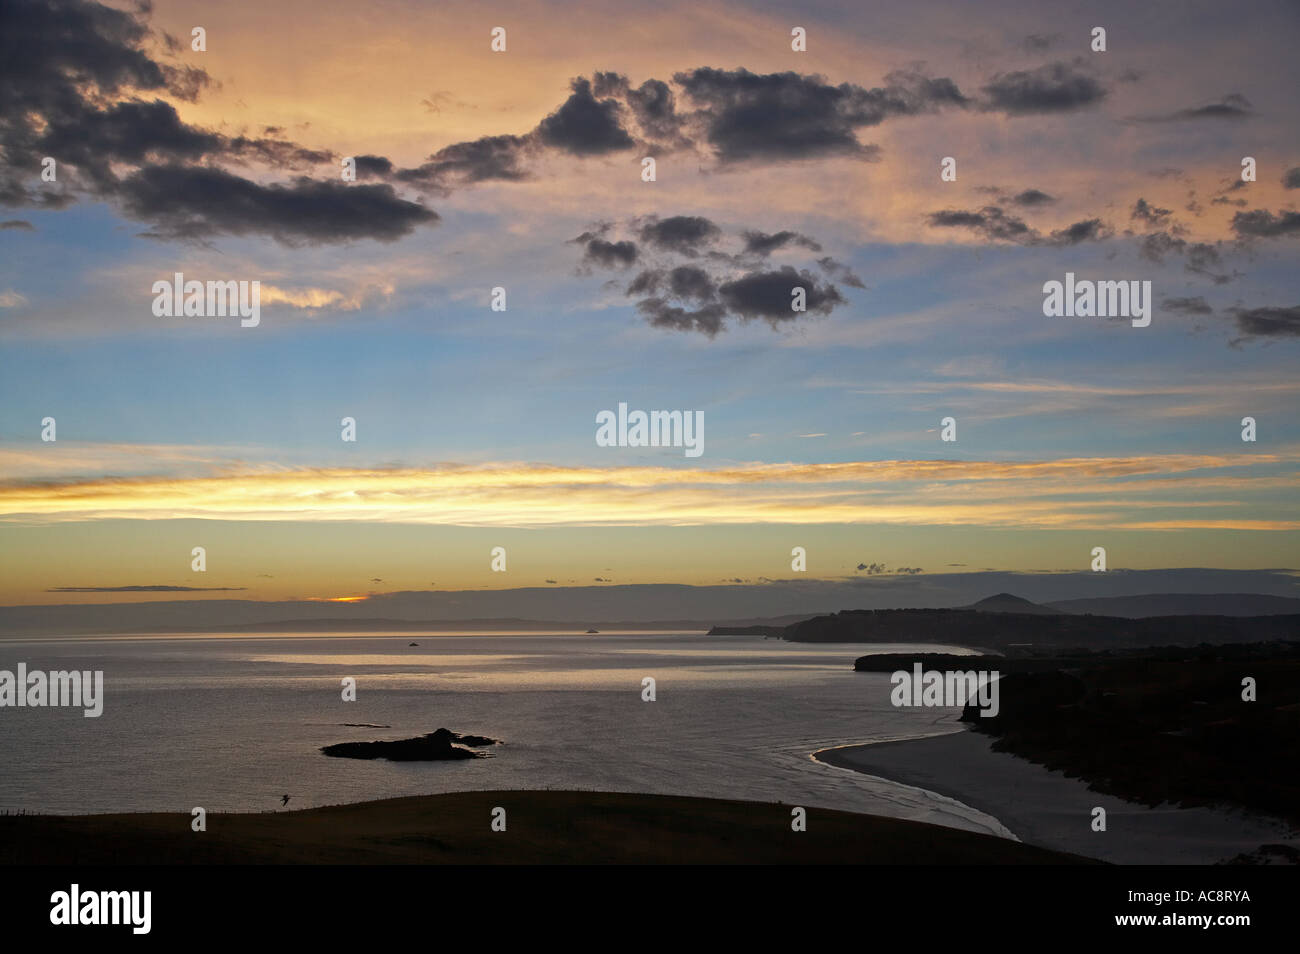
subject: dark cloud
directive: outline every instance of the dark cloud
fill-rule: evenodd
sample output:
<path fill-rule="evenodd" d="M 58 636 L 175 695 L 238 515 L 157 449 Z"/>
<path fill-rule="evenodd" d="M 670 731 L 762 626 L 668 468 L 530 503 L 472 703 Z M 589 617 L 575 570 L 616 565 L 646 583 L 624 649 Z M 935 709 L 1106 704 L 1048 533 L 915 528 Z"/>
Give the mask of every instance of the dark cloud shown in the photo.
<path fill-rule="evenodd" d="M 1164 299 L 1161 304 L 1162 309 L 1188 315 L 1209 315 L 1213 313 L 1213 309 L 1208 305 L 1203 297 L 1197 296 L 1195 297 L 1174 297 Z"/>
<path fill-rule="evenodd" d="M 1054 203 L 1058 200 L 1054 197 L 1037 189 L 1028 189 L 1017 194 L 1009 200 L 1020 207 L 1037 207 Z"/>
<path fill-rule="evenodd" d="M 648 298 L 637 303 L 637 308 L 652 326 L 679 331 L 694 331 L 702 333 L 711 338 L 716 336 L 723 328 L 727 310 L 719 304 L 712 304 L 696 310 L 688 310 L 670 304 L 661 298 Z"/>
<path fill-rule="evenodd" d="M 1222 273 L 1222 262 L 1220 252 L 1216 246 L 1205 243 L 1196 243 L 1187 246 L 1187 262 L 1185 266 L 1186 271 L 1209 278 L 1216 284 L 1222 285 L 1232 280 L 1238 273 Z"/>
<path fill-rule="evenodd" d="M 1171 235 L 1167 232 L 1161 231 L 1144 236 L 1139 245 L 1139 254 L 1151 262 L 1162 263 L 1166 255 L 1175 252 L 1180 253 L 1184 251 L 1187 245 L 1186 241 Z"/>
<path fill-rule="evenodd" d="M 638 230 L 641 240 L 661 250 L 692 256 L 697 254 L 702 246 L 714 242 L 721 234 L 721 228 L 706 218 L 695 216 L 674 216 L 663 219 L 652 217 Z"/>
<path fill-rule="evenodd" d="M 605 267 L 626 266 L 648 257 L 650 267 L 643 268 L 625 285 L 625 295 L 637 299 L 634 307 L 652 326 L 671 330 L 699 332 L 712 338 L 727 328 L 728 318 L 744 322 L 762 318 L 772 326 L 830 312 L 846 302 L 835 285 L 787 265 L 778 270 L 755 268 L 755 256 L 764 257 L 778 247 L 820 250 L 822 245 L 807 235 L 791 231 L 768 233 L 745 229 L 738 236 L 745 249 L 735 254 L 712 249 L 702 256 L 702 247 L 720 242 L 724 237 L 721 229 L 707 218 L 688 216 L 633 220 L 629 225 L 643 245 L 609 238 L 614 223 L 600 223 L 572 241 L 585 246 L 584 264 L 598 264 Z M 855 287 L 865 287 L 851 269 L 827 255 L 816 262 L 829 277 Z M 803 311 L 793 311 L 794 288 L 803 287 Z"/>
<path fill-rule="evenodd" d="M 630 148 L 635 144 L 621 122 L 624 107 L 614 98 L 598 98 L 592 93 L 592 82 L 582 77 L 572 80 L 571 87 L 573 92 L 562 106 L 539 123 L 535 134 L 543 144 L 574 155 L 599 155 Z"/>
<path fill-rule="evenodd" d="M 391 161 L 383 156 L 367 156 L 364 165 L 358 156 L 357 178 L 383 180 L 440 195 L 481 182 L 518 182 L 533 178 L 526 162 L 549 152 L 580 156 L 598 156 L 631 148 L 636 144 L 629 122 L 634 122 L 647 141 L 647 148 L 675 148 L 689 143 L 680 133 L 681 117 L 677 115 L 673 90 L 665 83 L 651 78 L 634 89 L 622 74 L 598 72 L 590 79 L 579 76 L 570 81 L 571 94 L 563 103 L 526 134 L 486 136 L 442 147 L 419 166 L 395 170 Z"/>
<path fill-rule="evenodd" d="M 1079 221 L 1061 230 L 1056 230 L 1045 236 L 1016 216 L 1007 214 L 1001 207 L 987 206 L 977 211 L 948 209 L 930 213 L 927 220 L 932 227 L 945 228 L 968 228 L 990 242 L 1007 242 L 1027 246 L 1068 246 L 1090 241 L 1096 241 L 1109 237 L 1110 232 L 1103 222 L 1096 218 Z"/>
<path fill-rule="evenodd" d="M 701 268 L 691 265 L 683 265 L 673 268 L 667 275 L 667 284 L 672 296 L 679 299 L 696 301 L 702 303 L 712 302 L 717 292 L 712 278 Z"/>
<path fill-rule="evenodd" d="M 692 265 L 683 265 L 667 270 L 652 270 L 641 273 L 629 286 L 627 295 L 646 294 L 652 295 L 636 303 L 638 310 L 653 326 L 684 331 L 698 331 L 712 337 L 724 330 L 726 317 L 734 316 L 743 321 L 763 318 L 774 327 L 783 322 L 796 320 L 808 314 L 826 314 L 845 301 L 833 285 L 819 282 L 807 271 L 799 272 L 788 266 L 776 271 L 758 271 L 745 274 L 733 280 L 720 282 L 702 268 Z M 794 287 L 804 287 L 806 312 L 797 312 L 792 309 Z"/>
<path fill-rule="evenodd" d="M 1074 245 L 1089 241 L 1098 241 L 1108 237 L 1108 231 L 1100 219 L 1095 218 L 1076 222 L 1062 230 L 1053 231 L 1044 244 L 1063 246 Z"/>
<path fill-rule="evenodd" d="M 452 144 L 431 155 L 425 163 L 417 167 L 397 171 L 392 177 L 397 181 L 420 186 L 445 194 L 454 187 L 487 181 L 521 181 L 530 177 L 520 163 L 532 146 L 529 137 L 500 135 Z"/>
<path fill-rule="evenodd" d="M 682 135 L 683 117 L 676 111 L 676 98 L 670 85 L 658 79 L 648 79 L 637 88 L 632 88 L 627 77 L 614 72 L 596 72 L 592 79 L 593 96 L 619 98 L 628 106 L 643 138 L 649 142 L 662 146 L 688 145 L 689 141 Z"/>
<path fill-rule="evenodd" d="M 1065 112 L 1095 105 L 1107 96 L 1107 92 L 1100 82 L 1077 65 L 1057 62 L 1029 70 L 997 74 L 983 89 L 985 96 L 983 108 L 990 111 L 999 111 L 1014 115 Z"/>
<path fill-rule="evenodd" d="M 1169 254 L 1186 255 L 1185 271 L 1209 278 L 1216 284 L 1225 284 L 1235 278 L 1238 273 L 1223 273 L 1219 271 L 1223 265 L 1220 252 L 1217 247 L 1208 243 L 1190 243 L 1165 231 L 1160 231 L 1144 236 L 1139 243 L 1139 255 L 1150 261 L 1161 264 Z"/>
<path fill-rule="evenodd" d="M 1172 214 L 1172 210 L 1157 207 L 1150 204 L 1143 198 L 1138 198 L 1131 212 L 1130 218 L 1134 220 L 1140 220 L 1152 226 L 1161 226 L 1165 224 L 1165 220 Z"/>
<path fill-rule="evenodd" d="M 643 134 L 647 139 L 674 142 L 682 142 L 681 129 L 682 119 L 676 112 L 675 96 L 668 83 L 651 79 L 646 81 L 637 89 L 628 91 L 626 99 Z"/>
<path fill-rule="evenodd" d="M 392 162 L 385 157 L 373 155 L 362 155 L 353 157 L 358 180 L 374 178 L 385 178 L 393 173 L 394 167 Z"/>
<path fill-rule="evenodd" d="M 338 243 L 360 238 L 393 241 L 410 233 L 415 227 L 438 222 L 437 214 L 421 205 L 401 198 L 388 184 L 361 185 L 301 178 L 288 185 L 262 185 L 212 167 L 145 166 L 122 181 L 117 193 L 128 215 L 155 224 L 154 237 L 193 239 L 222 234 L 267 234 L 287 245 Z"/>
<path fill-rule="evenodd" d="M 13 230 L 36 231 L 35 226 L 29 221 L 18 219 L 13 219 L 0 222 L 0 231 L 9 230 Z"/>
<path fill-rule="evenodd" d="M 43 155 L 50 155 L 73 166 L 85 166 L 92 177 L 106 182 L 112 161 L 128 161 L 171 150 L 186 155 L 199 155 L 219 144 L 219 138 L 181 124 L 172 108 L 158 99 L 151 103 L 140 99 L 139 93 L 167 93 L 190 99 L 206 82 L 206 75 L 197 69 L 169 67 L 156 62 L 141 49 L 150 34 L 141 14 L 76 0 L 49 3 L 32 0 L 7 0 L 0 30 L 0 141 L 7 165 L 15 168 L 36 166 Z M 10 186 L 1 189 L 7 198 L 29 203 L 42 201 Z"/>
<path fill-rule="evenodd" d="M 1238 331 L 1245 337 L 1300 337 L 1300 305 L 1287 307 L 1263 307 L 1248 309 L 1236 308 L 1232 310 Z"/>
<path fill-rule="evenodd" d="M 1220 285 L 1228 283 L 1241 273 L 1222 271 L 1223 263 L 1218 246 L 1207 243 L 1191 243 L 1166 231 L 1158 231 L 1142 237 L 1137 248 L 1141 257 L 1161 265 L 1169 254 L 1186 255 L 1185 271 L 1200 275 Z"/>
<path fill-rule="evenodd" d="M 1295 189 L 1300 188 L 1300 166 L 1289 170 L 1285 173 L 1282 182 L 1285 189 Z"/>
<path fill-rule="evenodd" d="M 637 260 L 638 252 L 636 244 L 630 241 L 611 242 L 598 238 L 589 238 L 586 243 L 584 255 L 584 262 L 607 268 L 632 266 Z"/>
<path fill-rule="evenodd" d="M 295 170 L 337 160 L 338 156 L 330 150 L 308 149 L 288 140 L 268 138 L 249 138 L 240 136 L 229 140 L 226 147 L 230 155 L 242 159 L 252 159 L 279 169 Z"/>
<path fill-rule="evenodd" d="M 126 90 L 165 90 L 169 83 L 169 72 L 140 49 L 150 33 L 139 15 L 80 0 L 45 2 L 41 0 L 6 0 L 3 28 L 0 32 L 0 116 L 6 126 L 28 127 L 36 116 L 46 121 L 74 118 L 84 110 L 88 95 L 106 99 Z"/>
<path fill-rule="evenodd" d="M 831 257 L 827 256 L 818 259 L 817 263 L 827 275 L 851 287 L 862 288 L 866 287 L 860 278 L 846 265 L 837 261 Z"/>
<path fill-rule="evenodd" d="M 797 271 L 790 265 L 775 271 L 755 272 L 717 286 L 718 295 L 729 311 L 745 319 L 765 319 L 773 326 L 799 318 L 804 313 L 792 311 L 793 292 L 796 287 L 802 287 L 805 292 L 806 314 L 826 315 L 845 302 L 834 284 L 822 284 L 808 271 Z"/>
<path fill-rule="evenodd" d="M 823 249 L 819 244 L 807 236 L 797 232 L 785 230 L 770 234 L 753 230 L 744 232 L 742 236 L 745 241 L 745 252 L 766 257 L 776 250 L 789 245 L 796 245 L 818 253 Z"/>
<path fill-rule="evenodd" d="M 155 40 L 174 53 L 185 49 L 175 38 L 152 33 L 146 23 L 152 5 L 141 1 L 129 12 L 82 0 L 7 0 L 0 32 L 0 148 L 6 163 L 0 170 L 0 202 L 64 207 L 83 195 L 120 202 L 126 214 L 150 224 L 150 237 L 200 238 L 220 234 L 267 234 L 289 244 L 348 241 L 357 238 L 394 239 L 438 218 L 432 211 L 397 196 L 390 185 L 357 186 L 334 180 L 316 181 L 299 177 L 287 184 L 264 184 L 241 177 L 223 167 L 254 162 L 290 172 L 338 158 L 330 151 L 307 148 L 282 138 L 269 127 L 266 136 L 226 135 L 185 123 L 160 93 L 191 101 L 211 82 L 200 68 L 158 62 L 146 49 Z M 28 190 L 16 170 L 37 168 L 47 154 L 58 162 L 59 186 Z M 367 171 L 383 174 L 391 167 L 376 166 Z"/>
<path fill-rule="evenodd" d="M 298 169 L 327 162 L 337 158 L 331 151 L 308 149 L 288 140 L 240 136 L 229 138 L 182 122 L 173 105 L 159 99 L 148 101 L 132 98 L 101 109 L 87 107 L 75 115 L 53 118 L 32 145 L 36 152 L 55 157 L 59 163 L 77 167 L 98 190 L 110 191 L 118 179 L 112 169 L 116 165 L 139 165 L 148 162 L 189 162 L 211 157 L 239 162 L 256 161 L 281 169 Z"/>
<path fill-rule="evenodd" d="M 929 214 L 929 222 L 931 226 L 944 228 L 955 227 L 972 229 L 988 240 L 1024 243 L 1038 235 L 1025 222 L 1013 216 L 1008 216 L 1000 207 L 990 206 L 978 211 L 950 210 L 943 210 Z"/>
<path fill-rule="evenodd" d="M 856 129 L 879 124 L 888 118 L 934 111 L 945 106 L 965 106 L 968 102 L 949 78 L 933 79 L 911 71 L 886 75 L 886 86 L 870 89 L 847 83 L 830 86 L 821 76 L 795 73 L 754 74 L 745 69 L 729 70 L 703 68 L 675 74 L 674 79 L 697 109 L 691 116 L 720 161 L 727 162 L 762 159 L 780 161 L 839 155 L 875 158 L 878 148 L 858 142 Z"/>
<path fill-rule="evenodd" d="M 1265 237 L 1279 237 L 1300 233 L 1300 212 L 1282 210 L 1275 214 L 1267 210 L 1253 210 L 1248 212 L 1239 212 L 1234 215 L 1231 225 L 1234 231 L 1242 238 Z"/>
<path fill-rule="evenodd" d="M 592 95 L 598 98 L 620 98 L 626 96 L 630 88 L 629 78 L 624 75 L 613 71 L 595 71 L 590 79 Z"/>
<path fill-rule="evenodd" d="M 78 168 L 104 188 L 116 181 L 111 169 L 114 163 L 138 164 L 150 158 L 192 160 L 224 149 L 223 137 L 183 123 L 173 106 L 161 100 L 148 102 L 133 98 L 104 109 L 83 108 L 74 114 L 52 116 L 43 134 L 33 143 L 36 151 Z"/>
<path fill-rule="evenodd" d="M 650 269 L 639 273 L 628 286 L 626 293 L 629 297 L 639 295 L 652 295 L 656 293 L 665 277 L 663 270 Z"/>
<path fill-rule="evenodd" d="M 1223 97 L 1218 102 L 1190 108 L 1181 109 L 1171 113 L 1139 118 L 1139 121 L 1153 123 L 1211 119 L 1220 119 L 1239 120 L 1249 118 L 1256 115 L 1249 100 L 1240 94 L 1234 93 Z"/>
<path fill-rule="evenodd" d="M 604 221 L 595 223 L 586 231 L 571 241 L 571 243 L 583 244 L 594 238 L 604 238 L 613 228 L 615 223 L 607 221 Z"/>

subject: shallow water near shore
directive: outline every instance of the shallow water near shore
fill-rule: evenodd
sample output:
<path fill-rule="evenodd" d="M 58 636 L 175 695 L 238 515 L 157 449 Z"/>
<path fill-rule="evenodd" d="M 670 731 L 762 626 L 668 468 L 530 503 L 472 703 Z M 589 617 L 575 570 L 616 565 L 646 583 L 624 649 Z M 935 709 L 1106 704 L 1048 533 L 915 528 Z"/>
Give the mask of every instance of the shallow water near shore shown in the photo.
<path fill-rule="evenodd" d="M 1094 791 L 1083 781 L 1007 753 L 991 751 L 992 737 L 955 726 L 960 730 L 923 739 L 834 748 L 815 755 L 827 764 L 913 786 L 938 802 L 953 800 L 994 813 L 1022 842 L 1119 864 L 1211 864 L 1253 852 L 1263 844 L 1284 844 L 1300 849 L 1300 832 L 1281 820 L 1242 810 L 1168 805 L 1146 806 Z M 1094 810 L 1099 807 L 1106 811 L 1106 830 L 1093 829 Z"/>

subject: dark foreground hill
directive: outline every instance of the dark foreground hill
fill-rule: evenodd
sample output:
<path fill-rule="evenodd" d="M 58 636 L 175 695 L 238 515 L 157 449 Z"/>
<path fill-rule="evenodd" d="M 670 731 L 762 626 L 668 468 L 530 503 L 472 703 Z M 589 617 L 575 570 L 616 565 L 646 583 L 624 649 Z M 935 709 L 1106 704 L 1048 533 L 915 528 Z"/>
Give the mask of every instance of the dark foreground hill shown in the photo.
<path fill-rule="evenodd" d="M 807 864 L 1075 864 L 1088 860 L 986 835 L 902 820 L 807 807 L 807 831 L 791 830 L 791 806 L 757 802 L 618 793 L 545 791 L 456 792 L 289 812 L 207 815 L 207 832 L 192 832 L 189 813 L 68 816 L 0 816 L 0 864 L 522 864 L 685 863 L 718 864 L 784 863 Z M 498 806 L 506 809 L 506 831 L 491 831 L 492 811 Z"/>

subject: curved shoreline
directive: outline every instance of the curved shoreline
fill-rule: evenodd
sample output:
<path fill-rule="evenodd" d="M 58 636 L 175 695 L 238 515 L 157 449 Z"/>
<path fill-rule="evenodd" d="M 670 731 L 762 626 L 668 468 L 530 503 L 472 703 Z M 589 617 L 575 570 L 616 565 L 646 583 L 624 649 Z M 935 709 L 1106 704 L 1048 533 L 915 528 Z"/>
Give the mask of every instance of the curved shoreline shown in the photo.
<path fill-rule="evenodd" d="M 1165 805 L 1149 807 L 1092 790 L 1086 782 L 1012 754 L 992 751 L 992 738 L 968 729 L 911 739 L 838 746 L 814 752 L 811 757 L 817 762 L 919 790 L 995 820 L 1010 836 L 1022 843 L 1121 864 L 1212 864 L 1255 852 L 1264 844 L 1297 844 L 1296 832 L 1281 830 L 1279 821 L 1240 811 Z M 1107 829 L 1099 832 L 1091 829 L 1095 808 L 1105 808 Z"/>
<path fill-rule="evenodd" d="M 934 799 L 949 802 L 990 819 L 1000 831 L 994 830 L 989 833 L 1021 843 L 1022 839 L 998 814 L 1003 808 L 987 804 L 980 804 L 970 798 L 969 792 L 960 791 L 954 786 L 940 784 L 920 773 L 899 767 L 882 767 L 882 771 L 871 771 L 869 762 L 859 756 L 867 750 L 877 754 L 882 750 L 963 734 L 969 730 L 960 728 L 953 731 L 901 739 L 841 745 L 818 750 L 810 754 L 810 758 L 822 764 L 864 775 L 921 792 Z"/>

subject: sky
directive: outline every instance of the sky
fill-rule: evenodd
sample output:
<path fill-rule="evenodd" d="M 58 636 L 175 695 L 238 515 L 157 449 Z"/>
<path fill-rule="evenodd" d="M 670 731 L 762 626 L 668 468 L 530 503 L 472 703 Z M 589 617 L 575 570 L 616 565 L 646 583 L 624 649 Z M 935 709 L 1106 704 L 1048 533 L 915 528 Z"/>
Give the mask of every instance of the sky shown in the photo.
<path fill-rule="evenodd" d="M 1081 597 L 1099 546 L 1112 570 L 1292 571 L 1300 548 L 1297 500 L 1300 192 L 1299 9 L 1294 3 L 1029 3 L 674 3 L 164 2 L 142 5 L 16 0 L 0 18 L 0 605 L 173 599 L 336 600 L 399 592 L 668 583 L 760 587 L 782 580 L 900 579 L 958 572 L 1079 573 Z M 1150 320 L 1045 315 L 1045 282 L 1149 281 Z M 154 282 L 258 281 L 261 318 L 156 315 Z M 700 455 L 676 446 L 601 446 L 597 416 L 620 406 L 702 419 Z"/>

